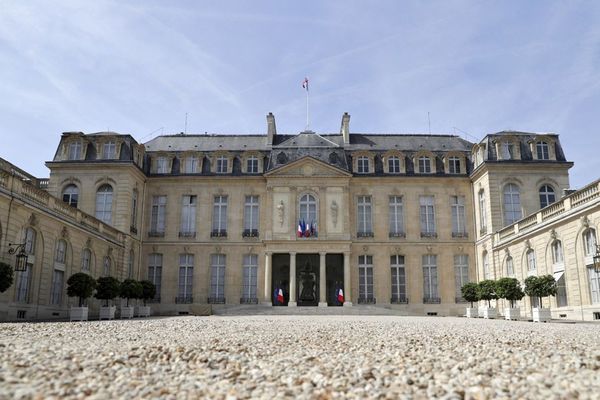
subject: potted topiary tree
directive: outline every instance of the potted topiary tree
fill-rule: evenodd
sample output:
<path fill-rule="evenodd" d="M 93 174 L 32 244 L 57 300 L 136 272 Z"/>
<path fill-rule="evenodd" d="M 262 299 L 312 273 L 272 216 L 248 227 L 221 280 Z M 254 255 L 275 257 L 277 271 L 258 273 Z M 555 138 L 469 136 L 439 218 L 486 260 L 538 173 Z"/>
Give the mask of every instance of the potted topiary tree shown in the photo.
<path fill-rule="evenodd" d="M 550 308 L 544 308 L 542 302 L 544 297 L 552 296 L 556 295 L 557 290 L 556 285 L 556 281 L 552 275 L 545 275 L 543 276 L 531 276 L 525 279 L 525 293 L 532 298 L 538 298 L 538 307 L 532 307 L 532 318 L 534 322 L 547 322 L 551 320 L 551 313 Z"/>
<path fill-rule="evenodd" d="M 469 282 L 461 287 L 461 294 L 464 300 L 470 302 L 471 306 L 466 308 L 466 318 L 476 318 L 478 315 L 478 308 L 473 305 L 474 302 L 479 301 L 478 287 L 477 283 Z"/>
<path fill-rule="evenodd" d="M 116 307 L 109 305 L 109 301 L 120 295 L 120 282 L 116 278 L 112 277 L 100 277 L 97 281 L 97 287 L 95 297 L 101 300 L 105 300 L 105 305 L 100 308 L 99 319 L 114 319 L 115 315 Z"/>
<path fill-rule="evenodd" d="M 134 318 L 134 307 L 129 305 L 129 300 L 141 298 L 143 289 L 141 283 L 133 279 L 125 279 L 121 285 L 120 292 L 119 296 L 126 299 L 126 306 L 121 306 L 121 318 Z"/>
<path fill-rule="evenodd" d="M 496 292 L 496 284 L 494 280 L 484 280 L 478 283 L 478 295 L 481 300 L 487 301 L 488 305 L 487 307 L 483 307 L 483 318 L 492 319 L 496 317 L 496 308 L 491 308 L 491 300 L 497 299 Z"/>
<path fill-rule="evenodd" d="M 518 280 L 514 278 L 505 277 L 500 279 L 496 283 L 496 294 L 498 298 L 508 300 L 510 303 L 510 307 L 505 308 L 505 320 L 516 320 L 520 319 L 520 309 L 515 306 L 515 301 L 521 300 L 525 295 Z"/>
<path fill-rule="evenodd" d="M 97 284 L 95 279 L 86 273 L 79 272 L 71 275 L 67 281 L 67 295 L 70 297 L 78 297 L 78 307 L 71 307 L 70 312 L 70 321 L 88 321 L 88 307 L 84 305 L 85 300 L 91 296 Z"/>
<path fill-rule="evenodd" d="M 140 317 L 150 317 L 150 306 L 147 306 L 146 301 L 153 299 L 156 293 L 156 287 L 151 281 L 147 280 L 141 280 L 140 283 L 142 287 L 142 293 L 141 298 L 143 301 L 143 306 L 139 306 L 137 314 Z"/>
<path fill-rule="evenodd" d="M 14 275 L 13 268 L 8 264 L 0 262 L 0 293 L 4 292 L 13 284 L 14 280 Z"/>

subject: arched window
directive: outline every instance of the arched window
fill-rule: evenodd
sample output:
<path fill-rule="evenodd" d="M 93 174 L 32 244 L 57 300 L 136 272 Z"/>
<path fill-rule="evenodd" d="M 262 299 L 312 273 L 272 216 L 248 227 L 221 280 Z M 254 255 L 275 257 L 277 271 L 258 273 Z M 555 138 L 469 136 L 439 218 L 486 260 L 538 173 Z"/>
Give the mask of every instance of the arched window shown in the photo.
<path fill-rule="evenodd" d="M 480 234 L 484 234 L 487 233 L 487 220 L 486 199 L 484 190 L 479 191 L 479 214 L 480 230 Z"/>
<path fill-rule="evenodd" d="M 57 243 L 57 245 L 55 257 L 55 262 L 61 264 L 65 264 L 66 260 L 66 250 L 67 246 L 66 241 L 61 239 Z"/>
<path fill-rule="evenodd" d="M 25 250 L 27 254 L 33 255 L 35 254 L 36 240 L 36 231 L 32 228 L 27 228 L 25 234 Z"/>
<path fill-rule="evenodd" d="M 301 196 L 299 204 L 299 217 L 300 221 L 306 224 L 309 229 L 316 225 L 318 219 L 317 216 L 317 203 L 315 197 L 309 194 L 305 194 Z"/>
<path fill-rule="evenodd" d="M 89 272 L 91 268 L 91 251 L 87 248 L 82 251 L 82 263 L 81 267 L 82 271 L 87 272 Z"/>
<path fill-rule="evenodd" d="M 66 186 L 63 192 L 62 198 L 63 202 L 64 202 L 70 205 L 70 206 L 77 207 L 78 201 L 78 189 L 76 185 L 72 184 L 71 184 L 67 186 Z"/>
<path fill-rule="evenodd" d="M 539 193 L 540 203 L 540 207 L 543 208 L 555 202 L 555 193 L 553 188 L 549 185 L 544 185 L 540 188 Z"/>
<path fill-rule="evenodd" d="M 100 187 L 97 192 L 96 197 L 96 218 L 106 223 L 111 223 L 112 217 L 112 207 L 113 189 L 110 185 L 106 184 Z"/>
<path fill-rule="evenodd" d="M 564 258 L 562 244 L 560 240 L 556 240 L 551 244 L 552 256 L 553 264 L 561 264 L 564 262 Z"/>
<path fill-rule="evenodd" d="M 513 277 L 515 273 L 514 272 L 514 265 L 513 258 L 510 256 L 508 256 L 506 260 L 506 273 L 508 277 Z"/>
<path fill-rule="evenodd" d="M 28 262 L 24 271 L 17 272 L 16 277 L 16 301 L 18 302 L 25 303 L 29 301 L 29 291 L 31 284 L 33 256 L 35 254 L 36 242 L 36 231 L 31 228 L 27 228 L 25 232 L 25 252 L 32 256 L 28 258 Z"/>
<path fill-rule="evenodd" d="M 111 270 L 111 261 L 110 257 L 106 256 L 105 255 L 103 262 L 103 276 L 110 276 Z"/>
<path fill-rule="evenodd" d="M 489 261 L 488 252 L 484 251 L 482 255 L 483 272 L 484 278 L 485 279 L 490 279 L 492 278 L 490 269 L 489 265 Z"/>
<path fill-rule="evenodd" d="M 596 242 L 597 244 L 595 230 L 592 228 L 588 228 L 583 234 L 584 255 L 587 256 L 591 256 L 595 255 L 596 251 Z"/>
<path fill-rule="evenodd" d="M 540 160 L 548 160 L 549 158 L 549 148 L 547 143 L 543 141 L 541 141 L 536 143 L 536 147 L 537 159 Z"/>
<path fill-rule="evenodd" d="M 536 271 L 537 268 L 536 263 L 536 259 L 534 250 L 531 249 L 527 251 L 526 255 L 528 271 Z"/>
<path fill-rule="evenodd" d="M 509 225 L 521 219 L 521 215 L 520 193 L 519 189 L 517 185 L 512 183 L 508 183 L 504 188 L 503 194 L 504 198 L 504 221 L 505 225 Z"/>

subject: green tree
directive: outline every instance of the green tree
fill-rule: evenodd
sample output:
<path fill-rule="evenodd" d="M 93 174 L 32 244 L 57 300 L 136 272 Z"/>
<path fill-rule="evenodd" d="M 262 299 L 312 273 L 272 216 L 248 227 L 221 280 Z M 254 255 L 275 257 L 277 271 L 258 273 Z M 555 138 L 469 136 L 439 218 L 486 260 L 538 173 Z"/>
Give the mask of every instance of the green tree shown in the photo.
<path fill-rule="evenodd" d="M 79 297 L 79 307 L 83 307 L 84 300 L 92 296 L 93 292 L 97 285 L 97 283 L 95 279 L 89 275 L 81 272 L 71 275 L 67 281 L 67 293 L 69 297 Z"/>
<path fill-rule="evenodd" d="M 545 275 L 543 276 L 531 276 L 525 279 L 525 294 L 531 297 L 537 297 L 539 300 L 539 304 L 541 308 L 542 305 L 542 298 L 556 295 L 557 290 L 555 278 L 551 275 Z"/>
<path fill-rule="evenodd" d="M 156 294 L 156 286 L 151 281 L 147 280 L 143 280 L 139 282 L 142 286 L 142 294 L 141 298 L 143 299 L 144 305 L 145 307 L 146 305 L 147 300 L 150 300 L 154 298 Z"/>
<path fill-rule="evenodd" d="M 143 293 L 143 287 L 141 283 L 133 279 L 127 279 L 122 282 L 120 289 L 119 297 L 127 299 L 126 305 L 128 308 L 130 299 L 137 299 L 142 297 Z"/>
<path fill-rule="evenodd" d="M 488 301 L 488 307 L 491 307 L 491 300 L 497 299 L 496 292 L 496 284 L 494 280 L 484 280 L 478 283 L 478 294 L 480 299 Z"/>
<path fill-rule="evenodd" d="M 0 293 L 4 292 L 13 284 L 14 280 L 14 275 L 13 268 L 8 264 L 0 262 Z"/>
<path fill-rule="evenodd" d="M 97 279 L 97 287 L 95 297 L 98 299 L 105 300 L 105 306 L 109 306 L 109 300 L 111 300 L 118 296 L 120 292 L 120 282 L 116 278 L 112 277 L 102 277 Z"/>
<path fill-rule="evenodd" d="M 477 283 L 471 282 L 464 284 L 461 288 L 461 294 L 463 298 L 471 303 L 471 308 L 473 308 L 473 302 L 475 302 L 479 300 L 478 287 Z"/>
<path fill-rule="evenodd" d="M 505 299 L 510 302 L 510 307 L 514 309 L 514 302 L 520 300 L 524 297 L 525 293 L 523 291 L 519 282 L 516 278 L 510 278 L 507 277 L 499 279 L 496 283 L 496 294 L 498 298 Z"/>

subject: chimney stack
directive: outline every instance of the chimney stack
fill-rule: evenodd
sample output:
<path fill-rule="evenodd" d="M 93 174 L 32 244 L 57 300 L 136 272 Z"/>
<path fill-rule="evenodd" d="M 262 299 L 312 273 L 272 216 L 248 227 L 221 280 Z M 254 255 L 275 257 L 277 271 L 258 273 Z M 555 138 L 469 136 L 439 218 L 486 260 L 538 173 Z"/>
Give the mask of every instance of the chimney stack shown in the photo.
<path fill-rule="evenodd" d="M 272 145 L 275 137 L 276 135 L 276 129 L 275 118 L 272 112 L 269 112 L 266 118 L 267 118 L 267 145 Z"/>
<path fill-rule="evenodd" d="M 349 129 L 350 115 L 346 112 L 345 112 L 342 117 L 341 127 L 340 130 L 340 134 L 342 134 L 343 138 L 343 143 L 345 144 L 349 144 L 350 140 L 349 136 L 350 134 Z"/>

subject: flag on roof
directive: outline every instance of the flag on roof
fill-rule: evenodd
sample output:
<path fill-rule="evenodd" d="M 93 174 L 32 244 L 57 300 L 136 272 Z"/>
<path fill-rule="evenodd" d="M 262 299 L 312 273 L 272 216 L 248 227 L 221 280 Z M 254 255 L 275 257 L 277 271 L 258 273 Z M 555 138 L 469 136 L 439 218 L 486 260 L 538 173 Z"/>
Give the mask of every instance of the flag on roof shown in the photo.
<path fill-rule="evenodd" d="M 306 76 L 304 80 L 302 83 L 302 87 L 307 91 L 309 90 L 308 84 L 309 84 L 308 78 Z"/>

